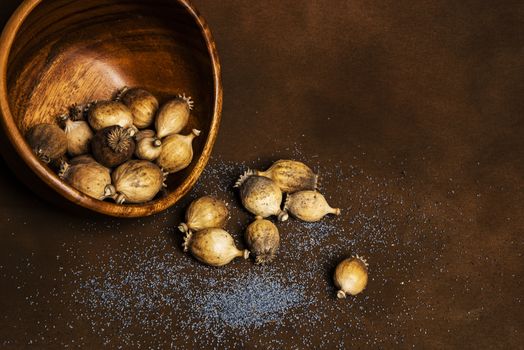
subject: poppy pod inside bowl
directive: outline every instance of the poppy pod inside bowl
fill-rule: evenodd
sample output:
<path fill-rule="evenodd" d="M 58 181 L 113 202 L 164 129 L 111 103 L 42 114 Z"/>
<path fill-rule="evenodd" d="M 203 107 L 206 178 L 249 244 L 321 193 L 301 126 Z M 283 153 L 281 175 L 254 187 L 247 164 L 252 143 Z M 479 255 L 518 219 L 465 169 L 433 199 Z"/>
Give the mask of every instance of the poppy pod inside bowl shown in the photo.
<path fill-rule="evenodd" d="M 1 150 L 4 157 L 20 179 L 36 192 L 55 202 L 118 217 L 139 217 L 157 213 L 171 206 L 187 193 L 197 180 L 208 160 L 218 131 L 222 101 L 222 90 L 218 55 L 209 29 L 202 18 L 187 0 L 25 0 L 12 16 L 3 31 L 0 41 L 0 101 L 1 123 L 4 133 Z M 184 170 L 169 175 L 166 182 L 167 188 L 147 203 L 121 205 L 108 201 L 101 201 L 85 195 L 64 183 L 52 169 L 38 159 L 26 142 L 25 135 L 32 126 L 42 123 L 55 123 L 57 116 L 65 112 L 73 103 L 82 104 L 92 101 L 109 99 L 124 86 L 145 88 L 155 95 L 161 104 L 180 94 L 190 95 L 195 103 L 189 121 L 181 133 L 188 134 L 194 129 L 201 130 L 201 135 L 193 141 L 194 157 L 190 165 Z"/>

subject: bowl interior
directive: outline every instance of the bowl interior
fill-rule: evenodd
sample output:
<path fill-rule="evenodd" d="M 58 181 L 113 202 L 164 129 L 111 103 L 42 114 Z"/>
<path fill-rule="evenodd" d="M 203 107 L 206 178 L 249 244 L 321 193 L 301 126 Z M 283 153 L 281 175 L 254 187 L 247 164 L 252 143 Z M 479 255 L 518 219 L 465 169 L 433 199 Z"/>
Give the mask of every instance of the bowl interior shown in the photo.
<path fill-rule="evenodd" d="M 205 38 L 199 25 L 184 3 L 171 0 L 50 0 L 39 2 L 24 20 L 14 39 L 8 59 L 6 81 L 9 107 L 13 118 L 22 135 L 33 125 L 45 122 L 54 122 L 57 115 L 64 113 L 71 104 L 111 98 L 117 90 L 125 86 L 138 86 L 146 88 L 158 97 L 161 102 L 182 93 L 191 96 L 196 103 L 189 124 L 182 133 L 189 133 L 192 128 L 200 129 L 203 133 L 193 142 L 194 158 L 192 164 L 183 171 L 169 175 L 167 193 L 180 186 L 192 171 L 202 153 L 212 126 L 216 102 L 214 72 L 211 56 Z M 165 193 L 155 200 L 161 200 Z"/>

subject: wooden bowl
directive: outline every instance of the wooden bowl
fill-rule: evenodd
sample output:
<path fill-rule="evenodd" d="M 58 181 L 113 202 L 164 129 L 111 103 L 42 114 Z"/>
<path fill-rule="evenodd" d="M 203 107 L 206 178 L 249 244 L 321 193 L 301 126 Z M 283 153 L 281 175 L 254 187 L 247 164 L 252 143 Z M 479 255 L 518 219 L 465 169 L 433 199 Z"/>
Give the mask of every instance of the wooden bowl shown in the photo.
<path fill-rule="evenodd" d="M 190 190 L 203 170 L 209 158 L 218 131 L 222 102 L 222 91 L 219 61 L 214 41 L 207 25 L 191 4 L 183 0 L 25 0 L 14 13 L 4 29 L 0 41 L 0 102 L 1 122 L 4 132 L 2 152 L 10 167 L 36 192 L 56 202 L 76 205 L 104 214 L 120 217 L 139 217 L 157 213 L 173 205 Z M 65 112 L 72 103 L 84 103 L 94 100 L 108 99 L 123 86 L 138 86 L 146 88 L 157 96 L 161 102 L 180 93 L 192 96 L 195 106 L 188 125 L 182 133 L 187 133 L 194 127 L 203 132 L 194 142 L 194 156 L 192 164 L 184 171 L 169 175 L 166 191 L 150 202 L 138 205 L 119 205 L 109 202 L 96 200 L 77 191 L 60 180 L 54 171 L 37 159 L 26 142 L 23 134 L 33 125 L 44 122 L 53 122 L 58 114 Z"/>

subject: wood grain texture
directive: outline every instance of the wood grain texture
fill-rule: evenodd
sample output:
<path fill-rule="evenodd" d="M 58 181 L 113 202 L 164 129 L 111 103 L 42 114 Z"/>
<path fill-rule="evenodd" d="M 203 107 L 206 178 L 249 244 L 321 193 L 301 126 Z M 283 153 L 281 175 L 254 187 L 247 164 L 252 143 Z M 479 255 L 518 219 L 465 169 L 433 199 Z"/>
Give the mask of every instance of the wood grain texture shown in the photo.
<path fill-rule="evenodd" d="M 137 0 L 93 0 L 85 1 L 63 0 L 26 0 L 15 12 L 4 29 L 0 42 L 2 49 L 0 53 L 0 99 L 1 123 L 7 136 L 8 146 L 2 148 L 6 158 L 22 179 L 33 182 L 32 177 L 23 172 L 32 171 L 44 186 L 49 186 L 68 201 L 103 214 L 124 217 L 136 217 L 157 213 L 172 205 L 186 193 L 196 181 L 206 164 L 218 131 L 222 102 L 222 91 L 218 55 L 210 30 L 196 10 L 185 0 L 174 1 L 164 0 L 143 1 Z M 98 99 L 108 99 L 122 86 L 143 86 L 157 96 L 161 102 L 180 93 L 192 96 L 196 103 L 189 122 L 183 133 L 195 128 L 202 130 L 202 135 L 194 141 L 195 156 L 191 165 L 183 171 L 170 176 L 167 183 L 168 191 L 150 203 L 122 206 L 93 199 L 62 183 L 55 173 L 36 159 L 24 140 L 24 133 L 33 125 L 44 122 L 51 122 L 72 103 L 84 103 Z M 39 191 L 39 186 L 32 183 L 31 188 L 48 196 L 49 190 Z"/>

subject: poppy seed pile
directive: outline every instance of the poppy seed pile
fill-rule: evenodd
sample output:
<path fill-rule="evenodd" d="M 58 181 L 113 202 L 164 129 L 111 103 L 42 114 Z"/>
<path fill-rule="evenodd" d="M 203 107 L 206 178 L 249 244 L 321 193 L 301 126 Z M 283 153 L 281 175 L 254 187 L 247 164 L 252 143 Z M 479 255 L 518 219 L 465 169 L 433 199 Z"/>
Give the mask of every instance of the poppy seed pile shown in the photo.
<path fill-rule="evenodd" d="M 269 349 L 290 348 L 324 348 L 343 349 L 359 344 L 370 346 L 407 346 L 405 336 L 426 337 L 426 328 L 413 326 L 413 322 L 431 321 L 433 306 L 425 294 L 425 281 L 447 271 L 440 259 L 443 244 L 439 239 L 440 229 L 411 199 L 412 189 L 405 183 L 403 174 L 392 174 L 391 178 L 377 178 L 354 166 L 334 163 L 318 168 L 326 184 L 342 180 L 346 186 L 338 188 L 344 203 L 337 203 L 348 215 L 327 217 L 324 221 L 309 223 L 291 219 L 278 225 L 282 239 L 277 259 L 267 265 L 247 264 L 238 258 L 225 268 L 209 267 L 185 256 L 181 249 L 182 235 L 176 226 L 181 220 L 174 220 L 175 208 L 154 217 L 114 225 L 109 219 L 106 231 L 95 225 L 72 224 L 78 233 L 70 242 L 62 243 L 66 254 L 57 258 L 60 276 L 51 291 L 25 288 L 21 277 L 11 276 L 36 309 L 52 300 L 60 300 L 66 304 L 66 313 L 48 315 L 39 333 L 27 335 L 28 344 L 86 348 L 104 345 L 114 348 L 239 348 Z M 251 216 L 240 208 L 238 194 L 233 189 L 232 179 L 249 168 L 267 164 L 240 164 L 214 157 L 209 163 L 197 184 L 181 207 L 204 195 L 216 196 L 228 203 L 232 219 L 227 222 L 225 229 L 230 232 L 239 248 L 243 249 L 242 231 L 252 220 Z M 352 253 L 362 255 L 369 259 L 370 281 L 366 293 L 338 301 L 331 277 L 338 262 Z M 26 274 L 36 269 L 24 260 L 20 265 Z M 421 254 L 429 243 L 433 248 L 433 255 Z M 6 338 L 3 345 L 23 345 Z M 103 244 L 95 244 L 97 235 L 103 236 Z M 423 276 L 417 266 L 433 274 Z M 329 201 L 330 191 L 321 187 Z M 98 337 L 85 336 L 86 329 Z M 99 339 L 101 343 L 93 343 L 93 338 Z M 68 268 L 60 267 L 62 260 Z"/>

